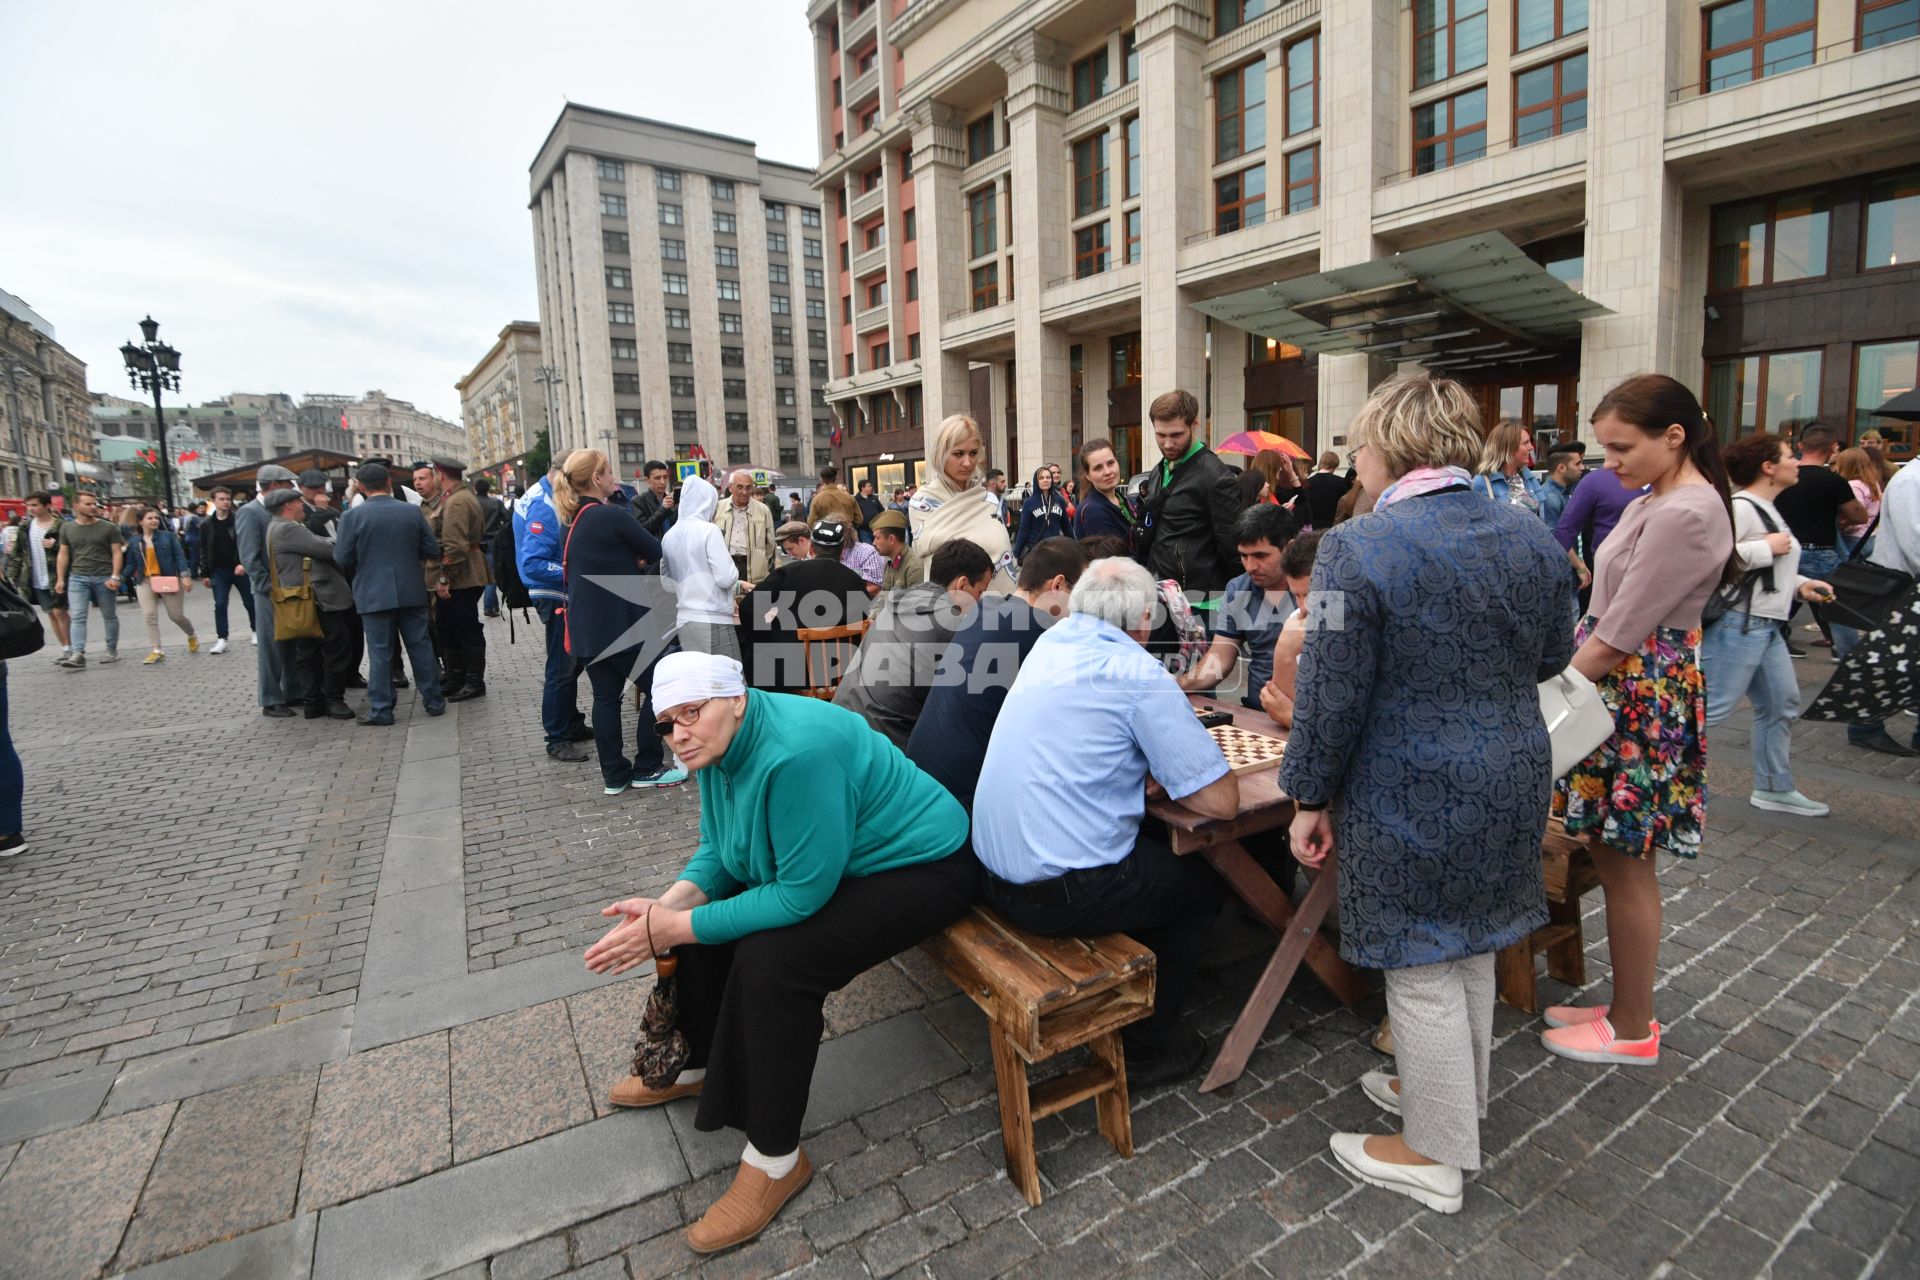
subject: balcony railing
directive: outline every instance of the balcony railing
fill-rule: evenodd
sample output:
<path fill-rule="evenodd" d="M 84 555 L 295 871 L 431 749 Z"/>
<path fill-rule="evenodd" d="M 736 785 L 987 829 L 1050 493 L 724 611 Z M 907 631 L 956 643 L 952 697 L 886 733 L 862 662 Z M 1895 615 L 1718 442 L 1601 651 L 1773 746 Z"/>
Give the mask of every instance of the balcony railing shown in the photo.
<path fill-rule="evenodd" d="M 855 319 L 855 329 L 857 333 L 864 333 L 885 327 L 890 319 L 890 309 L 888 303 L 882 303 L 873 307 L 856 312 Z"/>
<path fill-rule="evenodd" d="M 886 186 L 884 181 L 871 190 L 857 194 L 849 201 L 849 219 L 855 223 L 862 222 L 885 207 Z"/>
<path fill-rule="evenodd" d="M 878 246 L 863 252 L 852 259 L 851 268 L 852 277 L 858 281 L 887 268 L 887 246 L 884 242 Z"/>
<path fill-rule="evenodd" d="M 841 47 L 845 50 L 857 50 L 865 38 L 876 30 L 882 3 L 875 2 L 863 13 L 847 21 L 841 35 Z"/>

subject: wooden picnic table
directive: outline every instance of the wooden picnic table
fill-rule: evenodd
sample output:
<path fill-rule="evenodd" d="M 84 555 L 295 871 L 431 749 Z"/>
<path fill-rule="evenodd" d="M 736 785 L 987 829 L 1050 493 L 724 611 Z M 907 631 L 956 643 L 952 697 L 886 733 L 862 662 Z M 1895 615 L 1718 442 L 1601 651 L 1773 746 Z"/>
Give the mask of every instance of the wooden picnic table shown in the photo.
<path fill-rule="evenodd" d="M 1279 937 L 1274 952 L 1200 1087 L 1210 1092 L 1238 1079 L 1279 1003 L 1302 961 L 1343 1004 L 1350 1005 L 1370 994 L 1369 982 L 1341 959 L 1320 929 L 1336 897 L 1336 859 L 1330 855 L 1299 907 L 1243 846 L 1245 836 L 1287 828 L 1294 815 L 1294 806 L 1279 788 L 1277 768 L 1240 776 L 1239 813 L 1231 820 L 1207 819 L 1164 795 L 1149 800 L 1147 814 L 1167 824 L 1172 849 L 1178 854 L 1202 854 L 1227 884 Z M 1262 712 L 1220 699 L 1192 695 L 1194 706 L 1228 712 L 1238 727 L 1284 739 L 1287 735 Z"/>

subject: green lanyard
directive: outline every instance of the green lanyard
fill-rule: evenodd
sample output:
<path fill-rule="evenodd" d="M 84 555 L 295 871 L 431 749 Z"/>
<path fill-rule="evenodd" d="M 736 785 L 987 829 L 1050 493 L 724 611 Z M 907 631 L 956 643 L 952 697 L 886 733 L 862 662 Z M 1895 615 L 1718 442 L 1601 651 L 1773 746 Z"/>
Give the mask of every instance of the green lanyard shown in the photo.
<path fill-rule="evenodd" d="M 1163 460 L 1162 467 L 1162 474 L 1163 486 L 1171 482 L 1173 470 L 1178 466 L 1183 464 L 1202 450 L 1204 446 L 1204 442 L 1196 436 L 1187 452 L 1178 459 L 1170 461 Z"/>

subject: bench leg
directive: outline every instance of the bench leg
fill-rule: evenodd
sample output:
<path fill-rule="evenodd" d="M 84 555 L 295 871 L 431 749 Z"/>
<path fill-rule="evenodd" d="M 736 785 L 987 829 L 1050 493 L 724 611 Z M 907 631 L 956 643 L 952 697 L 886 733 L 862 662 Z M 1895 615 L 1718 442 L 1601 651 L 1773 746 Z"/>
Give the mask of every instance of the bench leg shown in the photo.
<path fill-rule="evenodd" d="M 1571 926 L 1571 934 L 1547 949 L 1547 970 L 1550 976 L 1575 988 L 1583 987 L 1586 983 L 1584 943 L 1579 900 L 1563 903 L 1549 903 L 1550 920 L 1555 924 L 1567 924 Z"/>
<path fill-rule="evenodd" d="M 1530 938 L 1524 938 L 1514 944 L 1499 950 L 1496 955 L 1496 987 L 1499 999 L 1529 1014 L 1538 1012 L 1534 953 Z"/>
<path fill-rule="evenodd" d="M 1131 1126 L 1130 1105 L 1121 1035 L 1116 1031 L 1097 1037 L 1089 1043 L 1089 1049 L 1096 1060 L 1112 1072 L 1114 1084 L 1097 1096 L 1096 1107 L 1099 1132 L 1122 1158 L 1131 1158 L 1134 1153 Z"/>
<path fill-rule="evenodd" d="M 990 1041 L 997 1083 L 1007 1171 L 1010 1179 L 1031 1205 L 1038 1206 L 1042 1201 L 1036 1158 L 1027 1064 L 1012 1047 L 996 1023 L 990 1026 Z"/>

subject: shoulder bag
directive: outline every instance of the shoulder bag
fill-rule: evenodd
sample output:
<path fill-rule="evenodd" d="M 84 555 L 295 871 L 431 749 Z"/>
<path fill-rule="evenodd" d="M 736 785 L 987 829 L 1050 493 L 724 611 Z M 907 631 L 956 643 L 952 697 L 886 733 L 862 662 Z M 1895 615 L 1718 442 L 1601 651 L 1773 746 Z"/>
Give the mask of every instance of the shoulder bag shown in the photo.
<path fill-rule="evenodd" d="M 1735 610 L 1745 611 L 1749 609 L 1756 583 L 1763 583 L 1770 593 L 1775 587 L 1771 562 L 1763 568 L 1748 571 L 1733 582 L 1719 586 L 1709 598 L 1702 611 L 1703 625 L 1711 624 L 1726 613 Z M 1767 534 L 1771 535 L 1780 531 L 1763 507 L 1749 499 L 1748 503 L 1759 518 Z"/>
<path fill-rule="evenodd" d="M 0 660 L 15 659 L 27 656 L 41 649 L 45 642 L 44 628 L 30 601 L 9 582 L 0 581 Z"/>
<path fill-rule="evenodd" d="M 1902 570 L 1860 558 L 1861 552 L 1873 536 L 1879 522 L 1877 515 L 1848 558 L 1829 574 L 1827 580 L 1836 595 L 1833 600 L 1820 606 L 1822 616 L 1828 621 L 1865 632 L 1883 629 L 1893 613 L 1913 596 L 1916 583 L 1914 576 Z"/>
<path fill-rule="evenodd" d="M 295 587 L 282 587 L 277 570 L 277 560 L 269 537 L 267 550 L 270 572 L 270 593 L 274 626 L 273 639 L 277 642 L 300 639 L 319 639 L 322 634 L 319 613 L 311 582 L 312 558 L 302 557 L 302 583 Z"/>
<path fill-rule="evenodd" d="M 1541 711 L 1550 738 L 1553 776 L 1557 780 L 1605 743 L 1615 733 L 1615 722 L 1596 685 L 1571 666 L 1537 685 Z"/>

